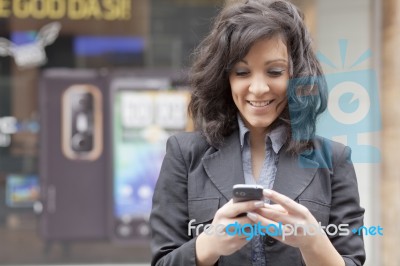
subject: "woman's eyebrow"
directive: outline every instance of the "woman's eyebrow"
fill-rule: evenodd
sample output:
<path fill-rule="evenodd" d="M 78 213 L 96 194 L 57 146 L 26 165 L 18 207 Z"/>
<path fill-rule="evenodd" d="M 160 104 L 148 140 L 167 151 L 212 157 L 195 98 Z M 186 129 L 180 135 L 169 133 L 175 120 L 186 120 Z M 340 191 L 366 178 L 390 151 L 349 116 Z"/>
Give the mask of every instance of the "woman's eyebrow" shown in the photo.
<path fill-rule="evenodd" d="M 264 65 L 266 65 L 277 62 L 282 62 L 287 63 L 288 61 L 289 60 L 278 58 L 280 59 L 275 59 L 269 60 L 264 63 Z M 247 61 L 244 59 L 242 59 L 238 62 L 241 62 L 247 65 L 249 65 Z"/>
<path fill-rule="evenodd" d="M 286 63 L 289 62 L 285 59 L 272 59 L 274 60 L 269 60 L 265 62 L 265 66 L 266 65 L 277 62 L 282 62 Z"/>

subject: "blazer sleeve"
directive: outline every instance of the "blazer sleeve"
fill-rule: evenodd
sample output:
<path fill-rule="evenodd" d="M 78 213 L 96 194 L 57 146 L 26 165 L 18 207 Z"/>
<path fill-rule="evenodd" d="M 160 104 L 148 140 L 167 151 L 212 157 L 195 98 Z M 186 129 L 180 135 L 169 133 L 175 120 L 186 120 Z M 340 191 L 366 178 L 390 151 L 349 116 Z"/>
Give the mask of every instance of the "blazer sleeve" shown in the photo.
<path fill-rule="evenodd" d="M 365 256 L 364 244 L 362 235 L 355 234 L 350 230 L 363 226 L 364 210 L 360 205 L 357 181 L 354 167 L 351 161 L 351 149 L 348 147 L 344 147 L 344 149 L 338 157 L 333 171 L 332 184 L 332 190 L 331 211 L 329 224 L 348 224 L 349 234 L 345 236 L 330 236 L 330 240 L 344 260 L 346 266 L 364 265 L 365 260 Z"/>
<path fill-rule="evenodd" d="M 173 136 L 168 139 L 166 149 L 166 154 L 164 158 L 153 196 L 152 209 L 150 216 L 150 225 L 152 234 L 151 238 L 152 266 L 159 266 L 196 265 L 195 258 L 195 244 L 196 238 L 193 238 L 188 235 L 188 205 L 187 182 L 188 171 L 176 136 Z"/>

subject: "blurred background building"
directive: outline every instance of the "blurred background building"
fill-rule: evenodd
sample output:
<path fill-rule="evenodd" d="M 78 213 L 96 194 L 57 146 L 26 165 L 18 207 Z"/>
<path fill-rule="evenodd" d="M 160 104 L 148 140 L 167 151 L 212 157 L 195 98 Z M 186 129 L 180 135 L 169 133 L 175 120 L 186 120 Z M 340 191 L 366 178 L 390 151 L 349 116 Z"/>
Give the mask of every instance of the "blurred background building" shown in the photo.
<path fill-rule="evenodd" d="M 189 95 L 186 73 L 191 61 L 191 53 L 210 28 L 213 18 L 225 2 L 221 0 L 0 0 L 0 265 L 19 264 L 53 264 L 150 263 L 147 222 L 153 189 L 165 148 L 165 139 L 174 132 L 193 129 L 185 111 Z M 400 3 L 396 0 L 293 0 L 303 11 L 315 42 L 315 47 L 334 95 L 325 120 L 338 129 L 333 134 L 324 123 L 318 129 L 320 133 L 352 147 L 362 205 L 366 208 L 365 225 L 384 227 L 384 236 L 366 235 L 367 265 L 400 265 L 400 254 L 394 249 L 400 245 L 396 226 L 399 216 L 400 169 L 396 160 L 400 126 L 397 117 L 400 112 L 397 102 L 400 90 L 396 89 L 398 76 L 397 49 L 400 45 L 399 31 Z M 236 0 L 226 0 L 228 5 Z"/>

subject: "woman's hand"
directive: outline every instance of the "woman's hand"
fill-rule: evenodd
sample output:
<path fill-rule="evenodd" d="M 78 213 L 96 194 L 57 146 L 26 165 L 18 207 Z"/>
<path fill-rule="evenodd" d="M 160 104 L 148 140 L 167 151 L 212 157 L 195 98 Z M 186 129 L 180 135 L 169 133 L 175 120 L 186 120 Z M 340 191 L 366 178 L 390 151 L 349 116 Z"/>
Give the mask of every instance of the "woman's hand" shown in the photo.
<path fill-rule="evenodd" d="M 220 208 L 215 215 L 212 224 L 213 228 L 219 230 L 219 233 L 207 234 L 204 232 L 199 235 L 196 241 L 196 257 L 198 265 L 213 265 L 218 260 L 220 256 L 226 256 L 231 254 L 243 247 L 248 241 L 246 239 L 247 235 L 228 235 L 225 231 L 227 226 L 236 222 L 241 226 L 248 224 L 255 224 L 246 216 L 238 217 L 239 214 L 255 211 L 264 206 L 264 201 L 251 201 L 234 203 L 231 199 L 230 201 Z"/>
<path fill-rule="evenodd" d="M 308 249 L 314 247 L 321 240 L 327 237 L 314 217 L 306 207 L 294 201 L 286 196 L 274 191 L 268 190 L 264 190 L 264 196 L 277 204 L 267 204 L 262 208 L 248 214 L 248 217 L 255 223 L 260 222 L 264 227 L 269 225 L 269 231 L 272 235 L 276 234 L 270 230 L 278 227 L 282 229 L 281 235 L 277 235 L 272 237 L 279 240 L 288 245 L 302 249 Z"/>
<path fill-rule="evenodd" d="M 300 249 L 303 259 L 308 266 L 319 266 L 321 265 L 328 266 L 332 265 L 337 266 L 344 266 L 345 264 L 343 259 L 332 244 L 327 236 L 318 223 L 315 218 L 306 207 L 277 192 L 269 190 L 264 190 L 264 196 L 277 204 L 271 205 L 267 204 L 262 208 L 249 213 L 247 215 L 255 224 L 260 222 L 262 226 L 274 225 L 269 228 L 278 228 L 281 223 L 282 235 L 272 236 L 284 243 Z M 269 230 L 268 232 L 274 233 Z"/>

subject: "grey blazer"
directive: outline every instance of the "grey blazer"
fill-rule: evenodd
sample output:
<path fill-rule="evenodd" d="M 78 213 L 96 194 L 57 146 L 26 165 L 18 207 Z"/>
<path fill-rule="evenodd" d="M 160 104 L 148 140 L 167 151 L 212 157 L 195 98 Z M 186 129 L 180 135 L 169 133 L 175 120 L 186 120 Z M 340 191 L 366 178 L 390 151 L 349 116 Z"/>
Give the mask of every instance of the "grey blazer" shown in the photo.
<path fill-rule="evenodd" d="M 227 137 L 222 147 L 217 149 L 209 145 L 200 133 L 183 133 L 170 137 L 167 143 L 167 149 L 153 197 L 153 203 L 150 219 L 152 233 L 151 248 L 153 256 L 151 265 L 189 266 L 195 264 L 195 244 L 196 238 L 194 229 L 189 237 L 188 222 L 193 219 L 197 220 L 193 225 L 211 223 L 216 211 L 231 199 L 233 184 L 245 183 L 243 173 L 239 138 L 239 134 L 236 130 L 231 136 Z M 315 217 L 322 225 L 333 224 L 349 224 L 349 230 L 363 226 L 364 209 L 360 207 L 356 176 L 350 157 L 351 151 L 349 147 L 318 137 L 314 141 L 314 151 L 302 156 L 292 156 L 282 148 L 279 157 L 277 173 L 273 189 L 295 200 L 308 208 Z M 267 236 L 265 243 L 267 266 L 296 266 L 305 265 L 299 250 Z M 342 257 L 347 265 L 364 265 L 365 255 L 363 237 L 350 232 L 348 236 L 330 236 L 330 240 Z M 251 244 L 247 244 L 232 255 L 220 257 L 217 265 L 230 266 L 251 266 Z"/>

